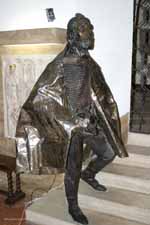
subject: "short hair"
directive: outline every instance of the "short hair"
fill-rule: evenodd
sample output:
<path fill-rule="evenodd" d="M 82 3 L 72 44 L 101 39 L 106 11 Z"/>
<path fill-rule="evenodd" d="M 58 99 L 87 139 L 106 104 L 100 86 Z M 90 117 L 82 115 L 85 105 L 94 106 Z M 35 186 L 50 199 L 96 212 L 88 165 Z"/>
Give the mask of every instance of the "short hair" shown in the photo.
<path fill-rule="evenodd" d="M 68 21 L 67 30 L 67 41 L 71 42 L 75 42 L 73 41 L 77 40 L 77 36 L 79 35 L 79 31 L 80 31 L 82 24 L 84 27 L 85 22 L 87 25 L 87 23 L 93 27 L 91 24 L 90 20 L 82 14 L 78 13 L 74 15 L 76 16 L 72 18 L 71 18 L 69 22 Z"/>

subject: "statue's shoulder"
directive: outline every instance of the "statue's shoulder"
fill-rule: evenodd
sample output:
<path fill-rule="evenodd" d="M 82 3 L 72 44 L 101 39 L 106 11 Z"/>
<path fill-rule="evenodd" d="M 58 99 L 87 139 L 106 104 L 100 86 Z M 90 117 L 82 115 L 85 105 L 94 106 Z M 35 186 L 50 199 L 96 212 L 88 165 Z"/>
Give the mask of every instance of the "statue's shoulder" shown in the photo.
<path fill-rule="evenodd" d="M 101 70 L 101 68 L 99 64 L 94 60 L 96 59 L 93 59 L 90 55 L 89 58 L 92 65 L 93 66 Z"/>
<path fill-rule="evenodd" d="M 45 69 L 46 70 L 48 71 L 55 68 L 56 67 L 61 66 L 63 63 L 64 56 L 64 52 L 63 51 L 60 53 L 49 63 L 48 64 Z"/>
<path fill-rule="evenodd" d="M 94 60 L 96 59 L 94 59 L 90 56 L 89 55 L 90 64 L 94 73 L 102 73 L 101 68 L 101 66 Z"/>

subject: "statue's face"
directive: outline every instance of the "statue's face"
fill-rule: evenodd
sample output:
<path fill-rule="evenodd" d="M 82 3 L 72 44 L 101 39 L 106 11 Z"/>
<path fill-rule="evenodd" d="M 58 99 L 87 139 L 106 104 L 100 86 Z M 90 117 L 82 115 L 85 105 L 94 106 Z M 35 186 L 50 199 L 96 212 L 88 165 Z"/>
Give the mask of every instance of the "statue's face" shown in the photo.
<path fill-rule="evenodd" d="M 93 49 L 94 47 L 94 37 L 93 26 L 88 20 L 84 20 L 83 23 L 82 22 L 79 26 L 79 30 L 78 34 L 79 32 L 80 42 L 80 47 L 86 49 Z"/>

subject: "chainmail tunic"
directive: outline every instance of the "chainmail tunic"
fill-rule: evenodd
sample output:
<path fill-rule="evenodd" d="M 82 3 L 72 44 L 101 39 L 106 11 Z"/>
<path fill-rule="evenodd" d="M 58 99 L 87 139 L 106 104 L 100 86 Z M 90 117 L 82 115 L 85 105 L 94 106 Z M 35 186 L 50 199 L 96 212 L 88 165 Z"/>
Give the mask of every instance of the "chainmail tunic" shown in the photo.
<path fill-rule="evenodd" d="M 83 59 L 80 63 L 77 64 L 73 63 L 64 64 L 64 83 L 66 91 L 66 97 L 67 95 L 69 105 L 73 114 L 83 116 L 88 116 L 90 107 L 92 102 L 91 95 L 91 87 L 90 82 L 91 84 L 91 78 L 88 67 L 87 59 Z"/>

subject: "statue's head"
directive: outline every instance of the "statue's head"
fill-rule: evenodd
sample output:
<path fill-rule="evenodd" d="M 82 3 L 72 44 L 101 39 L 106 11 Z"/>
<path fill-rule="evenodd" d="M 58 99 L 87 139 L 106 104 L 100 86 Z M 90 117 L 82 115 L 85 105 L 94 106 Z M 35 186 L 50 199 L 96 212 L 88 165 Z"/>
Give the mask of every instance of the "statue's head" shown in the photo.
<path fill-rule="evenodd" d="M 70 45 L 74 47 L 74 46 L 78 48 L 79 49 L 84 49 L 86 50 L 95 48 L 94 47 L 94 39 L 93 26 L 88 18 L 87 18 L 83 15 L 78 13 L 68 22 L 67 29 L 67 40 Z"/>

